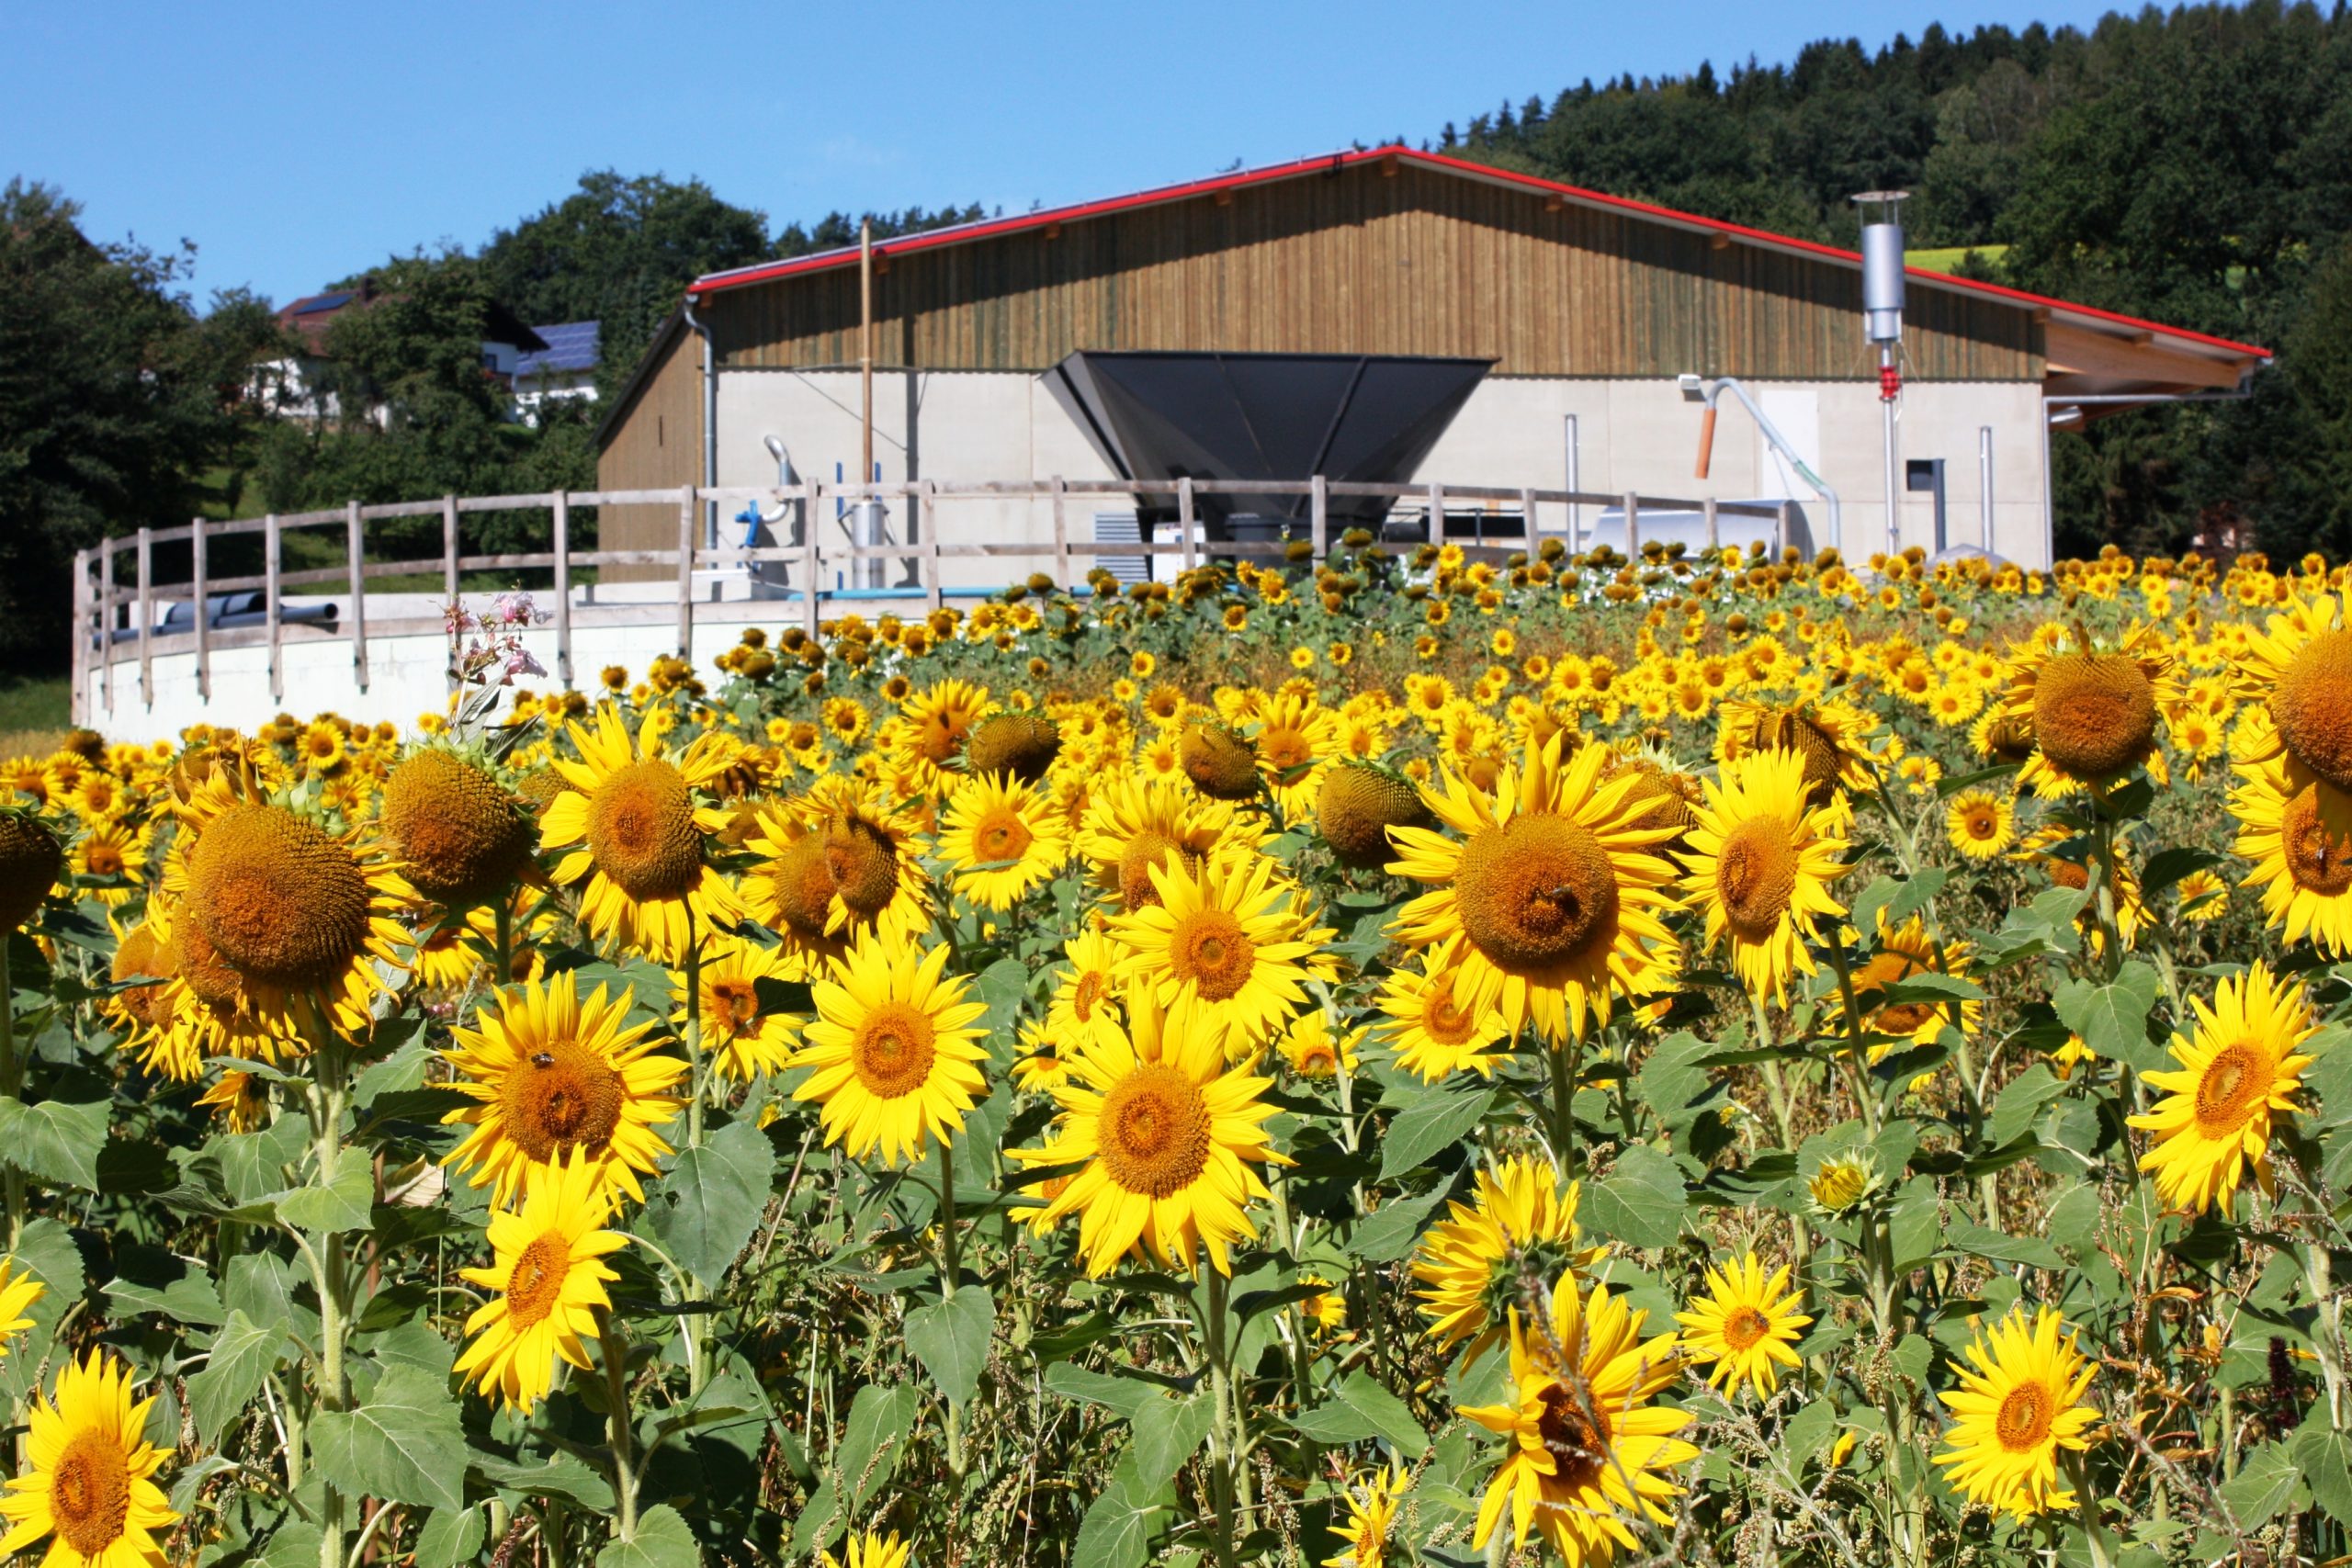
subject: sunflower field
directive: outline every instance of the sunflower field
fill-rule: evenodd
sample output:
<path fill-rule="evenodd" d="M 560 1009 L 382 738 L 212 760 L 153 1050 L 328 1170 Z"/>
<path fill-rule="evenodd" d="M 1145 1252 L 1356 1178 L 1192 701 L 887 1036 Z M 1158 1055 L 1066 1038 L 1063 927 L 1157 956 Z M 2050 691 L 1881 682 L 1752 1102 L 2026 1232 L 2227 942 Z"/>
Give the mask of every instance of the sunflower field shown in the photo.
<path fill-rule="evenodd" d="M 1327 560 L 1210 564 L 1167 584 L 1026 582 L 969 607 L 745 637 L 709 670 L 670 658 L 574 693 L 506 684 L 526 661 L 453 651 L 448 708 L 402 731 L 326 716 L 141 747 L 78 732 L 60 753 L 0 763 L 0 1393 L 9 1411 L 0 1558 L 66 1568 L 196 1564 L 539 1568 L 1509 1564 L 2341 1564 L 2352 1559 L 2352 1403 L 2345 1323 L 2352 1241 L 2352 570 L 2114 556 L 2057 568 L 1681 554 L 1384 552 L 1354 534 Z"/>

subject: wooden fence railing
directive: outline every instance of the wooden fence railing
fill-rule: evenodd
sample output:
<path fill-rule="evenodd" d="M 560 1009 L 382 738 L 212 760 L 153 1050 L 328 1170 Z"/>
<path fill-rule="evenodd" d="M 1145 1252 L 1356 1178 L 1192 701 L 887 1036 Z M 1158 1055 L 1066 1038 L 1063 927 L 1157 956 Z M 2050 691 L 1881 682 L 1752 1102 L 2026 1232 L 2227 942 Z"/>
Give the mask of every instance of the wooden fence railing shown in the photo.
<path fill-rule="evenodd" d="M 368 687 L 368 581 L 439 568 L 444 599 L 456 600 L 464 572 L 551 570 L 557 680 L 572 684 L 572 624 L 643 625 L 667 620 L 673 612 L 662 604 L 571 604 L 572 573 L 584 567 L 659 566 L 675 570 L 677 648 L 688 652 L 697 612 L 694 572 L 767 561 L 798 568 L 799 581 L 775 607 L 793 604 L 808 632 L 819 629 L 825 567 L 874 558 L 913 563 L 926 608 L 943 603 L 943 559 L 1012 557 L 1050 561 L 1055 582 L 1071 584 L 1073 558 L 1176 554 L 1190 570 L 1205 548 L 1193 536 L 1197 497 L 1236 493 L 1307 498 L 1307 538 L 1318 561 L 1329 553 L 1328 506 L 1332 498 L 1384 499 L 1423 506 L 1428 541 L 1442 543 L 1448 503 L 1518 504 L 1524 532 L 1471 547 L 1496 552 L 1538 546 L 1538 507 L 1560 507 L 1571 549 L 1594 534 L 1577 522 L 1582 507 L 1620 508 L 1625 555 L 1639 557 L 1643 510 L 1702 513 L 1707 544 L 1715 545 L 1719 514 L 1772 520 L 1776 544 L 1790 538 L 1793 503 L 1723 502 L 1527 488 L 1357 483 L 1316 477 L 1305 481 L 1177 480 L 1178 539 L 1113 541 L 1072 538 L 1067 517 L 1070 502 L 1169 494 L 1168 480 L 1041 480 L 852 484 L 810 480 L 797 487 L 737 487 L 538 493 L 362 505 L 139 531 L 77 553 L 74 578 L 74 716 L 84 723 L 94 664 L 105 707 L 111 712 L 116 665 L 136 660 L 141 702 L 152 702 L 154 656 L 193 650 L 198 694 L 210 699 L 212 649 L 266 640 L 273 700 L 283 696 L 284 593 L 290 589 L 338 584 L 350 603 L 335 622 L 335 639 L 348 641 L 357 686 Z M 571 549 L 571 513 L 581 507 L 675 505 L 679 544 L 673 549 Z M 1052 530 L 1048 542 L 943 543 L 937 518 L 944 504 L 1012 502 L 1049 502 Z M 788 545 L 714 547 L 697 542 L 706 506 L 801 504 L 801 540 Z M 460 517 L 505 511 L 548 511 L 552 519 L 550 550 L 469 556 L 460 554 Z M 872 546 L 824 538 L 823 503 L 843 505 L 868 500 L 896 502 L 921 520 L 914 540 Z M 442 525 L 438 557 L 367 560 L 367 524 L 438 515 Z M 341 527 L 345 564 L 294 571 L 282 570 L 283 538 L 290 531 Z M 256 533 L 264 536 L 261 574 L 218 578 L 209 574 L 209 542 Z M 209 597 L 259 590 L 264 625 L 246 632 L 224 632 L 209 625 Z M 154 548 L 185 542 L 189 547 L 189 576 L 171 584 L 154 581 Z M 1218 557 L 1281 557 L 1288 547 L 1280 539 L 1216 542 Z M 158 630 L 157 608 L 185 599 L 192 607 L 187 632 Z M 133 586 L 120 583 L 116 558 L 128 551 L 134 558 Z M 379 636 L 424 630 L 413 620 L 379 626 Z"/>

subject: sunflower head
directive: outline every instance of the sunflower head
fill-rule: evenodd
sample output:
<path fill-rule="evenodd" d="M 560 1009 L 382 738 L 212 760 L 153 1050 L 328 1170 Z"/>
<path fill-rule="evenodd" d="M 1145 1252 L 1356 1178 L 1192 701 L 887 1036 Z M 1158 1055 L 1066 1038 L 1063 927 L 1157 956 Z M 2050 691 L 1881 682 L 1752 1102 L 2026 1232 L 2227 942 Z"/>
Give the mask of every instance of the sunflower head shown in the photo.
<path fill-rule="evenodd" d="M 1250 740 L 1227 726 L 1203 722 L 1187 729 L 1179 747 L 1180 767 L 1197 790 L 1213 799 L 1238 801 L 1256 798 L 1261 789 L 1257 752 Z"/>
<path fill-rule="evenodd" d="M 573 786 L 554 767 L 541 766 L 525 774 L 516 785 L 515 795 L 535 816 L 543 815 L 549 805 L 560 795 L 572 790 Z"/>
<path fill-rule="evenodd" d="M 1462 927 L 1476 948 L 1507 969 L 1538 970 L 1580 955 L 1589 944 L 1613 937 L 1620 895 L 1612 858 L 1591 829 L 1569 818 L 1547 813 L 1515 816 L 1474 837 L 1463 850 L 1457 889 Z"/>
<path fill-rule="evenodd" d="M 503 892 L 523 871 L 537 845 L 533 811 L 477 763 L 445 747 L 427 747 L 394 767 L 383 785 L 381 808 L 384 829 L 413 887 L 435 900 L 454 906 L 475 904 Z"/>
<path fill-rule="evenodd" d="M 20 810 L 0 810 L 0 938 L 20 928 L 37 912 L 63 867 L 64 851 L 56 834 L 32 812 Z"/>
<path fill-rule="evenodd" d="M 2144 759 L 2154 745 L 2158 715 L 2155 686 L 2139 660 L 2126 653 L 2101 653 L 2079 650 L 2051 655 L 2036 670 L 2031 711 L 2034 731 L 2042 754 L 2068 776 L 2100 780 L 2126 771 Z"/>
<path fill-rule="evenodd" d="M 1060 751 L 1059 728 L 1041 716 L 1021 713 L 1005 713 L 984 718 L 972 728 L 964 744 L 967 771 L 978 777 L 1002 772 L 1032 784 L 1043 779 Z"/>
<path fill-rule="evenodd" d="M 280 806 L 248 804 L 231 808 L 203 830 L 188 860 L 188 916 L 220 958 L 247 981 L 292 991 L 321 989 L 334 984 L 368 947 L 373 893 L 368 874 L 349 848 L 319 827 Z"/>
<path fill-rule="evenodd" d="M 1398 774 L 1372 762 L 1347 757 L 1328 770 L 1323 778 L 1317 803 L 1317 827 L 1340 861 L 1361 870 L 1381 867 L 1395 855 L 1386 830 L 1393 826 L 1430 827 L 1432 820 L 1417 787 Z"/>
<path fill-rule="evenodd" d="M 672 761 L 654 756 L 624 765 L 606 775 L 588 800 L 586 842 L 596 868 L 632 900 L 680 898 L 695 890 L 704 868 L 702 838 L 686 778 Z"/>
<path fill-rule="evenodd" d="M 2292 657 L 2270 691 L 2268 708 L 2280 741 L 2290 754 L 2314 774 L 2340 791 L 2352 791 L 2352 627 L 2338 627 L 2313 635 Z"/>

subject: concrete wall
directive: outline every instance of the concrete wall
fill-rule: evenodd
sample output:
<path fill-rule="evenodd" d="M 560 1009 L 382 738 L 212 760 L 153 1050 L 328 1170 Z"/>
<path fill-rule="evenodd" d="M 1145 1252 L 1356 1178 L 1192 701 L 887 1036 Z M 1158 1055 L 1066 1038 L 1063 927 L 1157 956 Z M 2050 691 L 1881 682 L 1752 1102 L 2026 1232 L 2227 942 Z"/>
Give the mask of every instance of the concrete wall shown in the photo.
<path fill-rule="evenodd" d="M 1577 416 L 1581 490 L 1705 499 L 1797 499 L 1816 544 L 1830 541 L 1826 509 L 1770 455 L 1755 422 L 1727 393 L 1723 397 L 1710 479 L 1692 476 L 1702 412 L 1669 380 L 1505 378 L 1482 384 L 1414 479 L 1505 487 L 1563 488 L 1567 479 L 1566 416 Z M 1106 465 L 1035 375 L 994 372 L 876 372 L 876 456 L 884 481 L 1106 478 Z M 2026 565 L 2046 565 L 2040 389 L 2025 382 L 1927 382 L 1907 387 L 1899 406 L 1898 438 L 1903 457 L 1946 460 L 1947 544 L 1981 542 L 1978 430 L 1994 429 L 1996 552 Z M 858 379 L 854 371 L 724 370 L 719 391 L 719 483 L 773 484 L 776 470 L 761 440 L 771 433 L 786 442 L 802 476 L 854 478 L 859 446 Z M 1858 558 L 1885 547 L 1883 423 L 1875 385 L 1860 382 L 1759 383 L 1749 389 L 1813 468 L 1840 494 L 1846 548 Z M 944 540 L 1050 545 L 1050 513 L 1042 503 L 960 502 L 941 506 Z M 945 562 L 948 583 L 994 586 L 1032 567 L 1006 560 Z M 1932 497 L 1902 492 L 1900 542 L 1933 547 Z M 1071 538 L 1090 536 L 1091 506 L 1070 513 Z M 1568 520 L 1546 508 L 1538 526 L 1561 532 Z M 905 518 L 892 518 L 894 536 L 906 540 Z"/>

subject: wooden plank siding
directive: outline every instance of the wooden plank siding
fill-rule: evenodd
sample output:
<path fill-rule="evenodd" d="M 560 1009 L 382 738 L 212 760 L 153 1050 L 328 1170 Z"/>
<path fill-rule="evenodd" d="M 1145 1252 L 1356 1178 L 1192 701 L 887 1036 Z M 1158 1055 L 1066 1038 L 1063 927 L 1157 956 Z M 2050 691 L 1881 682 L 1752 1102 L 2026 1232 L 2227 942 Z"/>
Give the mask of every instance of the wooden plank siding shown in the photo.
<path fill-rule="evenodd" d="M 899 255 L 876 279 L 877 335 L 885 360 L 934 369 L 1043 370 L 1076 348 L 1464 355 L 1495 357 L 1498 375 L 1662 378 L 1688 370 L 1761 379 L 1872 379 L 1876 360 L 1861 340 L 1857 268 L 1572 203 L 1550 210 L 1545 196 L 1408 164 L 1387 175 L 1367 164 L 1203 197 Z M 842 366 L 857 358 L 858 277 L 854 265 L 713 293 L 703 305 L 728 367 Z M 1911 379 L 2040 380 L 2042 329 L 2024 305 L 1915 287 L 1905 319 Z M 699 346 L 682 335 L 673 356 L 691 361 Z M 664 469 L 663 484 L 688 483 L 690 469 Z"/>
<path fill-rule="evenodd" d="M 634 390 L 631 401 L 615 413 L 598 462 L 598 488 L 605 491 L 670 489 L 701 482 L 703 462 L 701 339 L 689 331 L 673 331 L 652 351 L 660 356 Z M 607 549 L 660 548 L 675 547 L 677 506 L 671 504 L 604 506 L 598 515 L 598 545 Z M 665 566 L 617 566 L 600 568 L 600 580 L 610 581 L 657 581 L 675 575 Z"/>

